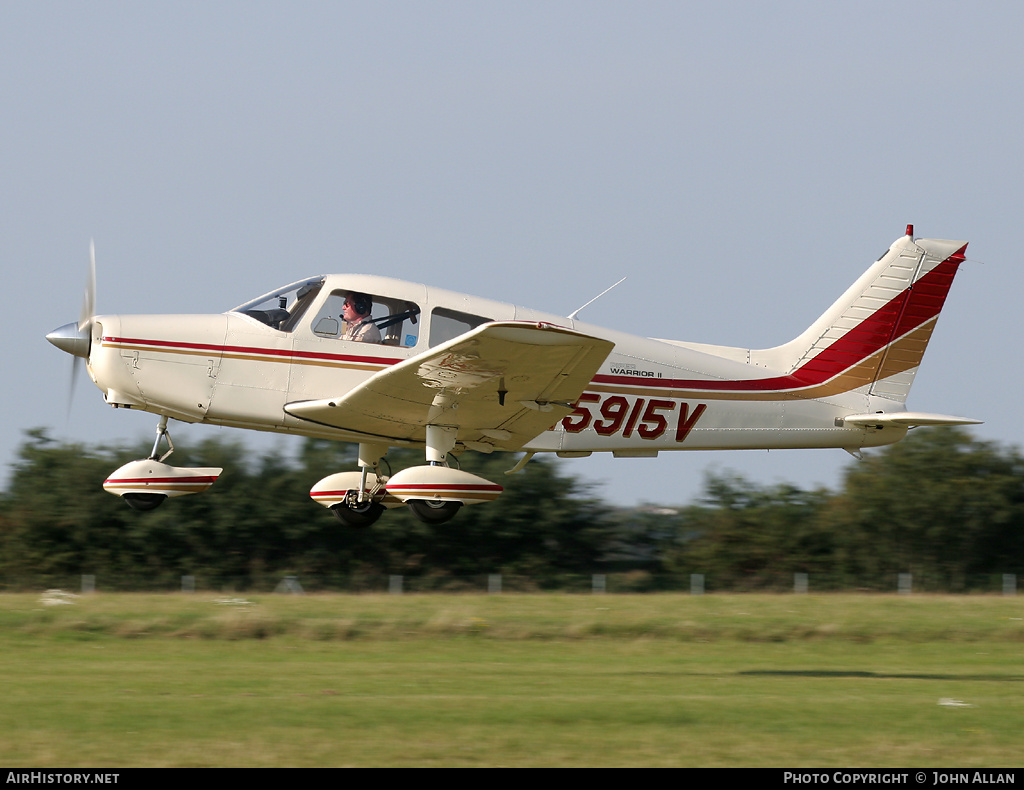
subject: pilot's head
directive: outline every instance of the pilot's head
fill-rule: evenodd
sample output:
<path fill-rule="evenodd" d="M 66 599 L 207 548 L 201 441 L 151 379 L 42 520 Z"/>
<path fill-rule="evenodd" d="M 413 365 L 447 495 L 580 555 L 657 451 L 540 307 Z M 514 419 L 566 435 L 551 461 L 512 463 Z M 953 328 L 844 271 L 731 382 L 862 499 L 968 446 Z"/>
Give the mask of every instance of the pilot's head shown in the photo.
<path fill-rule="evenodd" d="M 364 293 L 350 292 L 344 302 L 342 316 L 346 322 L 351 322 L 366 317 L 371 313 L 372 307 L 372 298 Z"/>

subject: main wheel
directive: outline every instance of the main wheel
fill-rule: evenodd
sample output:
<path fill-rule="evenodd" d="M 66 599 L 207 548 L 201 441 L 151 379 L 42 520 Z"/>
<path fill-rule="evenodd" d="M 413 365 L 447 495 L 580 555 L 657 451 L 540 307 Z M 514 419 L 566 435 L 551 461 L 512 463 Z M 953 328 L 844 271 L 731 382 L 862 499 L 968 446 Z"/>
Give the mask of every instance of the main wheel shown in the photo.
<path fill-rule="evenodd" d="M 418 500 L 409 500 L 406 504 L 417 518 L 426 524 L 442 524 L 452 519 L 464 504 L 460 501 L 440 501 Z"/>
<path fill-rule="evenodd" d="M 378 520 L 385 510 L 384 506 L 376 502 L 368 501 L 350 506 L 344 502 L 338 503 L 329 509 L 341 523 L 347 527 L 354 528 L 365 528 L 370 526 Z"/>
<path fill-rule="evenodd" d="M 156 493 L 126 493 L 122 497 L 127 504 L 135 511 L 144 512 L 153 510 L 161 504 L 168 497 L 164 494 Z"/>

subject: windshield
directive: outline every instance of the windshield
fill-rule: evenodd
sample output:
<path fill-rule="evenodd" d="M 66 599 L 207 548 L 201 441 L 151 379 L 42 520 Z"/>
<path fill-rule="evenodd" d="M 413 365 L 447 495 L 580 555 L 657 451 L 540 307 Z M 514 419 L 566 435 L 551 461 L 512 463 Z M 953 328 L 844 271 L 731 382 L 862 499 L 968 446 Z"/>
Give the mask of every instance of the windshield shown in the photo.
<path fill-rule="evenodd" d="M 315 298 L 324 284 L 324 276 L 297 282 L 248 302 L 235 308 L 230 312 L 238 312 L 251 317 L 275 329 L 288 332 L 294 328 Z"/>

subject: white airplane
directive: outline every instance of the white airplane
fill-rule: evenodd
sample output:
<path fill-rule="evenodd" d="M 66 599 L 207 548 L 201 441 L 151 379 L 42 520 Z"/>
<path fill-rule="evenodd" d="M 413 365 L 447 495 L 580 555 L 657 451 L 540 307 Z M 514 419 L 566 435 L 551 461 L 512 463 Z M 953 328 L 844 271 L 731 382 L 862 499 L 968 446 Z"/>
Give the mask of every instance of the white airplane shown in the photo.
<path fill-rule="evenodd" d="M 916 238 L 908 231 L 802 334 L 781 346 L 759 350 L 642 337 L 581 323 L 576 312 L 566 317 L 389 278 L 363 275 L 328 275 L 302 280 L 217 315 L 93 315 L 95 272 L 94 255 L 80 320 L 46 335 L 51 344 L 86 361 L 88 373 L 111 406 L 160 414 L 152 455 L 115 470 L 103 485 L 138 510 L 151 510 L 167 498 L 206 490 L 223 470 L 176 467 L 163 463 L 173 450 L 167 419 L 358 442 L 358 470 L 331 474 L 312 487 L 311 496 L 349 526 L 371 525 L 387 509 L 405 505 L 428 524 L 448 521 L 462 505 L 495 500 L 503 487 L 457 468 L 456 458 L 464 451 L 526 453 L 510 472 L 519 470 L 538 452 L 573 458 L 607 451 L 618 457 L 651 457 L 668 450 L 838 448 L 850 451 L 897 442 L 914 426 L 972 424 L 975 420 L 906 410 L 906 397 L 966 247 L 965 242 Z M 385 455 L 392 446 L 424 448 L 426 463 L 389 475 Z"/>

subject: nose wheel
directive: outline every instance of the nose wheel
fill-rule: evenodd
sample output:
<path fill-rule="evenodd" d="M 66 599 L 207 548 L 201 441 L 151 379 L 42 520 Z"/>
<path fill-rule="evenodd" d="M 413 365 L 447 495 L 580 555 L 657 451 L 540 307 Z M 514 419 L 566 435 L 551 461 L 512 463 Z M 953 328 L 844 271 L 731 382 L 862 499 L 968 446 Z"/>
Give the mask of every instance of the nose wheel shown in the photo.
<path fill-rule="evenodd" d="M 122 498 L 129 506 L 133 510 L 140 512 L 146 512 L 154 510 L 167 499 L 167 495 L 160 493 L 134 493 L 130 492 L 123 495 Z"/>
<path fill-rule="evenodd" d="M 168 418 L 162 414 L 156 432 L 156 439 L 148 460 L 161 463 L 173 453 L 174 449 L 170 434 L 167 427 Z M 122 495 L 122 499 L 128 504 L 131 509 L 140 512 L 148 512 L 157 508 L 167 499 L 167 495 L 163 493 L 135 492 L 130 492 Z M 167 451 L 160 455 L 160 445 L 163 440 L 169 445 Z"/>
<path fill-rule="evenodd" d="M 129 462 L 113 472 L 103 483 L 103 489 L 122 498 L 133 510 L 145 512 L 153 510 L 169 498 L 204 492 L 215 482 L 222 472 L 222 468 L 202 467 L 174 467 L 163 462 L 174 450 L 167 428 L 167 418 L 162 416 L 157 431 L 157 436 L 150 457 Z M 161 455 L 160 446 L 165 440 L 169 449 Z"/>

